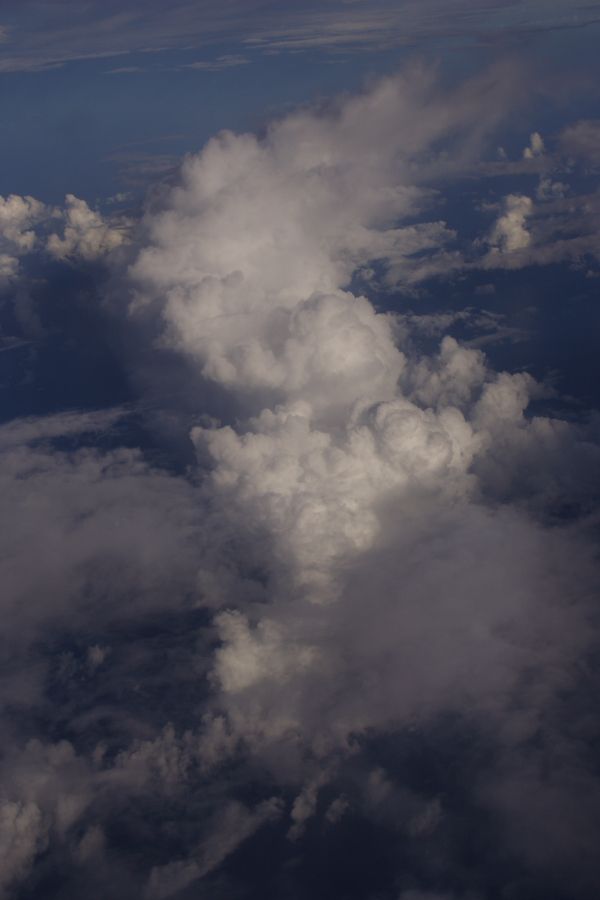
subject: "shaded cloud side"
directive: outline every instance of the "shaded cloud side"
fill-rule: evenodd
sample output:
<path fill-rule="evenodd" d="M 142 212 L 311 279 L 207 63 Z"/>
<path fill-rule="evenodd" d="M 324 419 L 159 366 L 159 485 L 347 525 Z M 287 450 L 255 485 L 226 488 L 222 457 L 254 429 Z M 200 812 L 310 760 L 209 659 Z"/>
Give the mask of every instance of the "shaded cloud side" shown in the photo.
<path fill-rule="evenodd" d="M 198 459 L 187 473 L 173 476 L 149 464 L 141 451 L 101 446 L 99 433 L 113 434 L 118 413 L 69 415 L 9 423 L 0 429 L 3 493 L 16 511 L 2 555 L 7 597 L 6 725 L 14 747 L 4 761 L 0 833 L 6 855 L 0 873 L 6 897 L 63 879 L 53 896 L 252 896 L 239 855 L 268 833 L 277 847 L 262 883 L 270 896 L 314 896 L 302 875 L 317 838 L 327 843 L 348 826 L 374 828 L 396 862 L 382 897 L 421 898 L 491 896 L 500 860 L 505 895 L 524 900 L 556 883 L 580 900 L 591 900 L 599 869 L 591 850 L 577 863 L 575 847 L 597 839 L 597 779 L 589 752 L 595 733 L 588 711 L 564 700 L 597 683 L 590 656 L 597 634 L 598 565 L 593 546 L 600 451 L 591 429 L 527 412 L 541 388 L 527 373 L 494 372 L 482 352 L 444 336 L 433 353 L 417 352 L 410 318 L 380 312 L 354 285 L 381 279 L 390 287 L 415 280 L 423 257 L 450 271 L 444 222 L 413 223 L 430 209 L 433 185 L 473 167 L 511 98 L 511 83 L 494 71 L 444 92 L 429 72 L 416 68 L 320 110 L 303 109 L 272 123 L 263 137 L 222 133 L 183 163 L 180 181 L 149 208 L 136 234 L 127 272 L 107 255 L 133 323 L 155 323 L 162 344 L 191 362 L 199 392 L 209 383 L 234 398 L 237 415 L 225 422 L 197 420 L 189 435 Z M 71 197 L 62 236 L 51 242 L 56 256 L 92 258 L 112 242 L 93 212 Z M 514 194 L 503 205 L 483 252 L 507 256 L 524 249 L 531 205 Z M 421 781 L 401 755 L 414 738 L 452 757 L 460 787 L 435 774 Z M 12 201 L 6 240 L 28 243 L 36 205 Z M 468 842 L 483 821 L 481 853 L 491 868 L 462 863 Z M 436 737 L 450 719 L 459 723 L 452 739 Z M 550 842 L 553 858 L 542 861 L 539 847 Z"/>

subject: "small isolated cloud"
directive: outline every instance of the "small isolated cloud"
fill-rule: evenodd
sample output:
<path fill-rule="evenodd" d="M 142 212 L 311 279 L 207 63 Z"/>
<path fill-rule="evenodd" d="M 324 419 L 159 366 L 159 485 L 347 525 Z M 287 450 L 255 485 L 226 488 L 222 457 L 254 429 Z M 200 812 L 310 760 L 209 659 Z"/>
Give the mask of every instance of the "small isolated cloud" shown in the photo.
<path fill-rule="evenodd" d="M 529 145 L 523 150 L 523 158 L 530 160 L 543 156 L 545 149 L 543 138 L 538 132 L 533 132 L 530 137 Z"/>
<path fill-rule="evenodd" d="M 540 179 L 536 192 L 537 199 L 541 201 L 550 201 L 558 199 L 563 199 L 570 189 L 568 184 L 551 178 L 542 176 Z"/>
<path fill-rule="evenodd" d="M 511 253 L 528 247 L 531 241 L 531 235 L 526 226 L 526 221 L 533 213 L 533 203 L 531 198 L 523 195 L 511 194 L 506 197 L 503 204 L 503 210 L 493 227 L 489 239 L 490 246 L 502 253 Z"/>

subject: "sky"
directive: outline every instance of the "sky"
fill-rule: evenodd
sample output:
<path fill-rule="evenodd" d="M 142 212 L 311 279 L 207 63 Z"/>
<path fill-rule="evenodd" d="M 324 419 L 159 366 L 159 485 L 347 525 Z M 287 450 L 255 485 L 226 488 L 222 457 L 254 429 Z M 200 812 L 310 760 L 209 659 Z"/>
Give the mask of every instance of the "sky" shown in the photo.
<path fill-rule="evenodd" d="M 4 0 L 0 5 L 0 422 L 0 604 L 0 900 L 266 900 L 597 900 L 600 884 L 599 658 L 600 286 L 600 3 L 559 0 L 224 0 L 103 0 Z"/>

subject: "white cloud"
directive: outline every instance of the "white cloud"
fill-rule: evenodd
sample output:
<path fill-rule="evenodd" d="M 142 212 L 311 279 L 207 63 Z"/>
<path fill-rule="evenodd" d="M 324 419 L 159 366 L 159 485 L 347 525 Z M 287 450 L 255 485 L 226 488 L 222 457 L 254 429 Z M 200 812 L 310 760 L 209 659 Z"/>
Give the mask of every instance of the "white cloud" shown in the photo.
<path fill-rule="evenodd" d="M 132 449 L 95 450 L 91 435 L 110 431 L 118 414 L 73 414 L 10 423 L 0 428 L 0 485 L 6 505 L 15 511 L 0 553 L 5 623 L 16 666 L 1 683 L 2 695 L 22 710 L 43 701 L 47 662 L 32 668 L 26 650 L 53 630 L 84 631 L 80 661 L 67 653 L 66 669 L 113 686 L 119 708 L 76 710 L 75 734 L 107 716 L 120 740 L 81 755 L 70 745 L 38 742 L 5 768 L 4 781 L 15 785 L 6 817 L 17 835 L 6 880 L 24 876 L 48 838 L 67 843 L 81 864 L 109 853 L 103 822 L 91 822 L 93 801 L 108 818 L 122 797 L 144 816 L 149 796 L 173 810 L 182 802 L 191 821 L 171 862 L 157 861 L 147 880 L 146 897 L 161 900 L 213 874 L 244 841 L 281 816 L 290 839 L 300 841 L 308 822 L 323 815 L 331 827 L 350 806 L 336 781 L 338 770 L 361 782 L 350 808 L 383 822 L 399 796 L 406 808 L 392 827 L 418 842 L 441 830 L 447 813 L 441 798 L 398 792 L 391 777 L 361 759 L 361 741 L 426 723 L 444 711 L 466 711 L 510 747 L 533 738 L 590 639 L 588 602 L 597 573 L 591 547 L 576 525 L 544 527 L 545 510 L 588 492 L 587 473 L 597 471 L 598 451 L 580 428 L 526 413 L 539 388 L 529 375 L 493 372 L 483 353 L 445 335 L 433 354 L 414 349 L 415 318 L 386 316 L 354 287 L 357 277 L 403 284 L 455 261 L 445 256 L 452 233 L 439 221 L 411 224 L 432 203 L 430 180 L 462 170 L 500 114 L 490 99 L 495 75 L 442 95 L 425 71 L 413 70 L 319 112 L 304 109 L 274 123 L 263 138 L 223 133 L 183 165 L 181 180 L 144 219 L 145 242 L 129 272 L 133 313 L 164 325 L 163 341 L 195 364 L 198 381 L 209 379 L 233 399 L 229 424 L 206 420 L 189 434 L 200 461 L 186 479 L 157 470 Z M 51 236 L 47 246 L 58 258 L 92 260 L 118 246 L 124 235 L 82 202 L 69 196 L 63 237 Z M 508 195 L 490 237 L 489 265 L 529 248 L 533 202 L 526 196 Z M 262 798 L 242 802 L 234 795 L 247 765 L 261 776 Z M 148 667 L 135 667 L 146 624 L 163 615 Z M 180 697 L 166 712 L 150 702 L 173 681 Z M 119 623 L 134 621 L 133 636 L 119 654 Z M 440 335 L 449 320 L 432 317 L 423 330 Z M 161 624 L 189 612 L 177 635 Z M 452 134 L 454 151 L 440 154 L 438 145 Z M 195 642 L 187 657 L 180 650 L 184 638 Z M 210 610 L 210 626 L 195 615 Z"/>
<path fill-rule="evenodd" d="M 515 482 L 525 503 L 553 502 L 570 477 L 555 461 L 579 458 L 589 472 L 592 457 L 570 426 L 524 415 L 537 386 L 528 375 L 491 372 L 482 353 L 445 336 L 437 354 L 419 356 L 394 321 L 349 288 L 353 275 L 380 265 L 394 282 L 408 282 L 449 239 L 442 223 L 403 227 L 403 219 L 427 207 L 429 176 L 458 169 L 469 153 L 458 143 L 456 157 L 436 158 L 430 148 L 451 129 L 479 130 L 490 101 L 472 85 L 442 107 L 423 74 L 410 80 L 390 79 L 322 114 L 302 110 L 272 125 L 264 139 L 225 133 L 184 164 L 181 183 L 144 222 L 150 241 L 131 268 L 138 315 L 162 309 L 168 344 L 196 362 L 201 373 L 236 396 L 241 414 L 235 425 L 194 427 L 191 435 L 201 460 L 213 466 L 203 485 L 211 498 L 213 529 L 236 546 L 240 567 L 227 566 L 226 557 L 198 582 L 206 604 L 214 608 L 217 639 L 210 675 L 220 727 L 214 743 L 231 754 L 248 753 L 297 790 L 290 812 L 290 836 L 297 839 L 318 804 L 315 768 L 297 757 L 316 759 L 322 772 L 351 749 L 353 735 L 398 728 L 456 705 L 506 721 L 513 715 L 505 704 L 525 668 L 534 667 L 538 696 L 550 697 L 586 635 L 562 604 L 573 559 L 547 576 L 548 561 L 578 553 L 584 570 L 590 565 L 587 546 L 560 530 L 551 535 L 511 501 Z M 509 194 L 490 237 L 489 265 L 529 247 L 532 200 Z M 435 829 L 441 814 L 434 801 L 420 804 L 406 827 L 419 835 Z M 503 510 L 486 506 L 500 499 L 509 503 Z M 212 724 L 207 732 L 208 760 L 212 743 Z M 535 486 L 523 491 L 519 478 Z"/>
<path fill-rule="evenodd" d="M 8 198 L 0 197 L 0 236 L 5 240 L 15 245 L 16 249 L 23 252 L 32 250 L 36 241 L 34 226 L 48 215 L 48 211 L 44 204 L 30 196 L 23 197 L 11 194 Z"/>
<path fill-rule="evenodd" d="M 69 194 L 65 198 L 66 205 L 64 213 L 64 229 L 62 237 L 57 234 L 51 234 L 47 241 L 47 249 L 50 254 L 58 259 L 79 259 L 90 262 L 98 259 L 120 246 L 127 241 L 127 223 L 121 220 L 114 223 L 108 222 L 97 212 L 91 209 L 85 201 Z"/>
<path fill-rule="evenodd" d="M 530 141 L 528 146 L 523 151 L 523 158 L 529 160 L 539 157 L 544 155 L 545 149 L 544 141 L 541 135 L 537 132 L 533 132 L 530 136 Z"/>
<path fill-rule="evenodd" d="M 362 401 L 388 397 L 403 363 L 390 338 L 390 326 L 363 298 L 343 293 L 354 273 L 376 261 L 383 265 L 392 284 L 448 268 L 448 258 L 439 253 L 452 234 L 440 221 L 404 227 L 400 223 L 429 203 L 428 180 L 465 163 L 502 111 L 502 95 L 496 105 L 483 101 L 489 90 L 504 92 L 504 85 L 493 74 L 463 85 L 451 102 L 439 97 L 430 74 L 418 68 L 406 75 L 386 79 L 364 94 L 349 99 L 328 113 L 301 111 L 272 124 L 265 138 L 225 133 L 209 142 L 201 154 L 184 162 L 181 186 L 170 193 L 165 210 L 146 220 L 150 243 L 133 266 L 132 275 L 138 287 L 137 308 L 157 297 L 164 298 L 169 343 L 197 360 L 205 375 L 231 388 L 270 392 L 274 396 L 342 404 L 360 393 Z M 431 146 L 458 130 L 465 133 L 464 147 L 459 141 L 454 157 L 432 155 Z M 427 117 L 416 111 L 427 105 Z"/>
<path fill-rule="evenodd" d="M 99 213 L 91 209 L 85 201 L 70 194 L 66 197 L 64 209 L 48 206 L 33 197 L 13 194 L 5 198 L 0 196 L 0 285 L 12 282 L 21 274 L 20 258 L 44 248 L 52 257 L 61 260 L 91 262 L 101 258 L 128 241 L 131 222 L 120 215 L 106 219 Z M 53 231 L 61 220 L 64 224 L 62 236 Z"/>
<path fill-rule="evenodd" d="M 511 253 L 528 247 L 531 241 L 531 236 L 526 226 L 526 222 L 533 210 L 533 204 L 530 198 L 523 195 L 511 194 L 505 198 L 503 211 L 493 227 L 489 239 L 490 246 L 501 253 Z"/>
<path fill-rule="evenodd" d="M 36 231 L 37 226 L 51 215 L 51 211 L 44 204 L 32 197 L 28 196 L 23 197 L 13 194 L 5 198 L 0 195 L 0 286 L 7 284 L 14 280 L 19 274 L 19 256 L 32 251 L 36 246 L 38 239 Z"/>
<path fill-rule="evenodd" d="M 246 689 L 265 679 L 276 679 L 280 682 L 284 682 L 298 671 L 309 668 L 314 661 L 314 650 L 309 646 L 295 646 L 284 636 L 276 623 L 264 620 L 259 623 L 255 634 L 250 633 L 247 620 L 237 612 L 224 612 L 215 619 L 220 639 L 224 644 L 215 654 L 214 677 L 220 687 L 227 693 L 237 693 Z"/>
<path fill-rule="evenodd" d="M 446 336 L 437 355 L 421 357 L 397 348 L 393 321 L 348 289 L 353 274 L 376 261 L 394 271 L 394 280 L 411 277 L 413 255 L 435 250 L 447 235 L 438 222 L 408 238 L 401 221 L 428 203 L 427 178 L 457 165 L 456 158 L 432 159 L 431 146 L 452 129 L 480 132 L 490 99 L 474 85 L 464 86 L 453 103 L 440 102 L 425 73 L 390 79 L 322 114 L 302 110 L 273 124 L 263 139 L 225 133 L 184 164 L 181 184 L 145 222 L 150 241 L 131 269 L 138 313 L 162 305 L 169 345 L 196 360 L 202 373 L 236 395 L 248 417 L 234 426 L 194 428 L 191 436 L 201 458 L 213 462 L 207 483 L 223 533 L 245 535 L 245 553 L 263 577 L 262 603 L 245 605 L 235 577 L 202 579 L 206 604 L 229 608 L 214 619 L 221 642 L 211 672 L 234 735 L 260 751 L 300 732 L 316 754 L 345 744 L 354 730 L 382 727 L 444 704 L 452 693 L 492 708 L 520 669 L 521 649 L 502 637 L 504 620 L 524 636 L 536 614 L 537 601 L 520 580 L 530 565 L 540 577 L 545 553 L 543 531 L 516 513 L 491 519 L 476 503 L 483 492 L 505 490 L 496 468 L 501 458 L 525 459 L 534 445 L 540 459 L 553 454 L 553 424 L 529 423 L 523 413 L 536 386 L 529 376 L 491 373 L 482 354 Z M 518 252 L 530 244 L 526 223 L 534 208 L 529 197 L 509 194 L 489 240 L 496 257 Z M 479 542 L 478 556 L 487 560 L 473 581 L 458 541 Z M 514 556 L 514 582 L 499 591 L 493 581 Z M 428 555 L 431 577 L 403 561 Z M 438 558 L 431 540 L 439 521 L 445 521 Z M 346 695 L 344 685 L 360 682 L 359 672 L 370 673 L 360 691 Z M 337 712 L 324 721 L 333 697 L 318 684 L 331 684 Z M 484 666 L 476 684 L 468 673 L 469 665 Z M 404 649 L 394 658 L 394 641 Z M 555 633 L 547 646 L 557 649 Z"/>

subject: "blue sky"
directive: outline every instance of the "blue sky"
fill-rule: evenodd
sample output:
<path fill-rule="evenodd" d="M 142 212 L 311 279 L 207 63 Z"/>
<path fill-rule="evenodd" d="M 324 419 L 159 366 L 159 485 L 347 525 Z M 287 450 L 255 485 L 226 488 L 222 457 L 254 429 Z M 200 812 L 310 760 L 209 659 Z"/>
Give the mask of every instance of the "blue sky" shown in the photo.
<path fill-rule="evenodd" d="M 183 153 L 196 150 L 219 128 L 256 129 L 290 105 L 357 88 L 367 76 L 390 71 L 415 54 L 437 61 L 450 76 L 477 68 L 484 61 L 512 53 L 531 64 L 531 79 L 544 82 L 550 71 L 566 83 L 593 78 L 597 70 L 598 8 L 593 4 L 535 2 L 369 3 L 294 4 L 244 1 L 216 8 L 210 3 L 82 4 L 26 1 L 17 4 L 3 3 L 0 65 L 5 74 L 0 87 L 5 136 L 0 151 L 0 190 L 34 194 L 54 203 L 71 190 L 91 200 L 115 194 L 174 166 Z"/>

